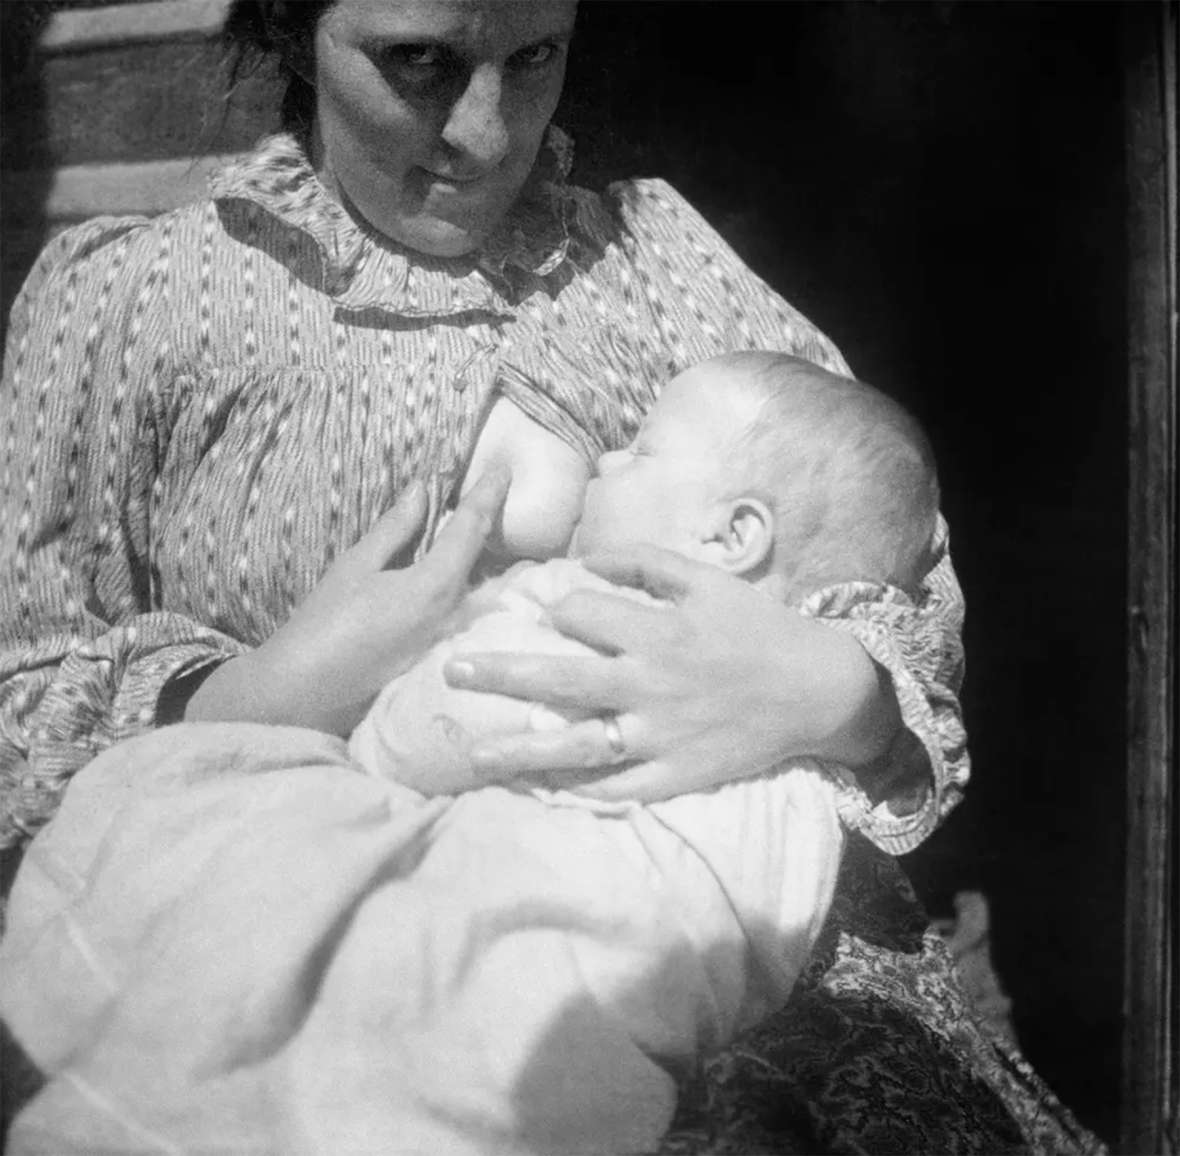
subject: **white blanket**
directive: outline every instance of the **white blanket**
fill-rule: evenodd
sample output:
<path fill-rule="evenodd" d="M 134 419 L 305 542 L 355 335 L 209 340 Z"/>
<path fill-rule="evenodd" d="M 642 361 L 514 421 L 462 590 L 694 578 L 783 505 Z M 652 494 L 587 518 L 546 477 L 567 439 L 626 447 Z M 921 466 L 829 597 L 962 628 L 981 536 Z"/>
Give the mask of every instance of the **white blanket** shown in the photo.
<path fill-rule="evenodd" d="M 747 807 L 739 784 L 716 793 L 708 812 L 671 802 L 656 807 L 562 808 L 499 788 L 428 801 L 406 788 L 355 773 L 342 742 L 299 729 L 220 724 L 170 727 L 110 749 L 75 777 L 59 814 L 32 844 L 11 894 L 8 932 L 0 946 L 0 1014 L 50 1082 L 16 1119 L 9 1152 L 537 1153 L 638 1151 L 655 1145 L 671 1118 L 677 1069 L 786 998 L 829 905 L 842 843 L 828 780 L 806 764 L 775 777 L 777 806 Z M 720 872 L 693 851 L 693 830 L 731 824 L 732 859 Z M 768 847 L 780 885 L 752 911 L 743 897 L 742 872 L 766 872 Z"/>

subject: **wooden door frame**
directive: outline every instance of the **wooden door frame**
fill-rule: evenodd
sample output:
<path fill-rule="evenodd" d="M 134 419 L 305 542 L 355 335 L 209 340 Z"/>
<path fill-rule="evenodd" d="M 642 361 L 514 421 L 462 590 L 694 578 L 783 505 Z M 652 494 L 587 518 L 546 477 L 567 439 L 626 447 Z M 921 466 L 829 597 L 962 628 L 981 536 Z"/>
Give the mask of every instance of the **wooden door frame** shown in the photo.
<path fill-rule="evenodd" d="M 1177 1 L 1158 0 L 1154 3 L 1126 5 L 1124 24 L 1128 198 L 1128 286 L 1129 490 L 1128 515 L 1128 735 L 1123 1077 L 1120 1149 L 1126 1153 L 1178 1153 L 1177 984 L 1177 703 L 1176 686 L 1177 528 L 1176 351 L 1177 203 Z"/>

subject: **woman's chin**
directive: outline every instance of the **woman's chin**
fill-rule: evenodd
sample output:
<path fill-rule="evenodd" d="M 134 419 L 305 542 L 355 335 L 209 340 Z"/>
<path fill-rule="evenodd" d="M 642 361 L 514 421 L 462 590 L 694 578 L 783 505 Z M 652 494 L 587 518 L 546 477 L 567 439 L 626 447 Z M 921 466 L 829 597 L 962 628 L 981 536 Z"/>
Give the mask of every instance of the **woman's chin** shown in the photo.
<path fill-rule="evenodd" d="M 487 230 L 470 228 L 437 218 L 427 218 L 397 224 L 383 231 L 402 246 L 425 256 L 442 259 L 455 259 L 469 256 L 481 246 L 487 235 Z"/>

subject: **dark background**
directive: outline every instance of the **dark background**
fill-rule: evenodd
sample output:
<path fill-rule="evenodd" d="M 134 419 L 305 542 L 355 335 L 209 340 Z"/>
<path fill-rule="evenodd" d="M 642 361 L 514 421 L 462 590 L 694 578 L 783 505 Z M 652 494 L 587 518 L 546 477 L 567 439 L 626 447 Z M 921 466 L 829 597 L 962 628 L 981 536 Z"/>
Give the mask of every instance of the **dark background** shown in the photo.
<path fill-rule="evenodd" d="M 1095 3 L 618 3 L 584 0 L 560 121 L 579 144 L 575 176 L 590 186 L 636 174 L 665 177 L 702 210 L 753 268 L 837 341 L 857 374 L 901 398 L 928 427 L 937 452 L 956 565 L 967 597 L 965 709 L 975 773 L 965 803 L 930 841 L 905 861 L 931 911 L 948 915 L 954 890 L 981 889 L 991 902 L 993 959 L 1014 1004 L 1015 1027 L 1031 1062 L 1082 1119 L 1109 1139 L 1116 1137 L 1120 1056 L 1124 822 L 1124 634 L 1127 424 L 1123 140 L 1118 4 Z"/>
<path fill-rule="evenodd" d="M 754 269 L 836 340 L 858 375 L 897 395 L 924 422 L 936 447 L 956 563 L 968 600 L 965 708 L 975 769 L 965 804 L 906 864 L 933 914 L 948 914 L 955 890 L 981 890 L 992 904 L 993 954 L 1028 1058 L 1082 1120 L 1112 1141 L 1118 1130 L 1124 838 L 1124 637 L 1127 435 L 1123 133 L 1118 3 L 870 3 L 618 2 L 583 0 L 565 99 L 558 118 L 579 144 L 575 178 L 591 187 L 628 176 L 664 176 L 699 207 Z M 256 113 L 231 113 L 219 138 L 209 67 L 194 65 L 193 46 L 153 50 L 149 67 L 113 52 L 99 75 L 85 58 L 61 58 L 39 73 L 24 57 L 25 40 L 46 20 L 50 3 L 1 0 L 6 125 L 0 148 L 6 170 L 91 160 L 150 159 L 243 147 Z M 4 207 L 4 304 L 45 232 L 33 196 Z M 42 116 L 38 93 L 45 87 L 59 95 Z M 75 108 L 101 119 L 102 132 L 83 125 Z"/>

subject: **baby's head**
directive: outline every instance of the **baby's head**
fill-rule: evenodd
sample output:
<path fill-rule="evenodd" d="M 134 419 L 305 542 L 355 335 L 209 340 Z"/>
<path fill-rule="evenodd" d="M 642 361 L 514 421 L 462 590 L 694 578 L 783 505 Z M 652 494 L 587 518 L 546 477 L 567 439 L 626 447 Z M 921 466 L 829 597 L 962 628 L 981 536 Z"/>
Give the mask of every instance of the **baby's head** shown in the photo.
<path fill-rule="evenodd" d="M 784 354 L 751 352 L 717 356 L 677 376 L 664 390 L 629 448 L 602 455 L 588 489 L 571 551 L 583 555 L 631 543 L 651 543 L 715 565 L 765 587 L 774 597 L 796 602 L 814 589 L 843 580 L 887 581 L 912 592 L 924 572 L 940 499 L 931 449 L 918 424 L 898 404 L 874 388 Z"/>

